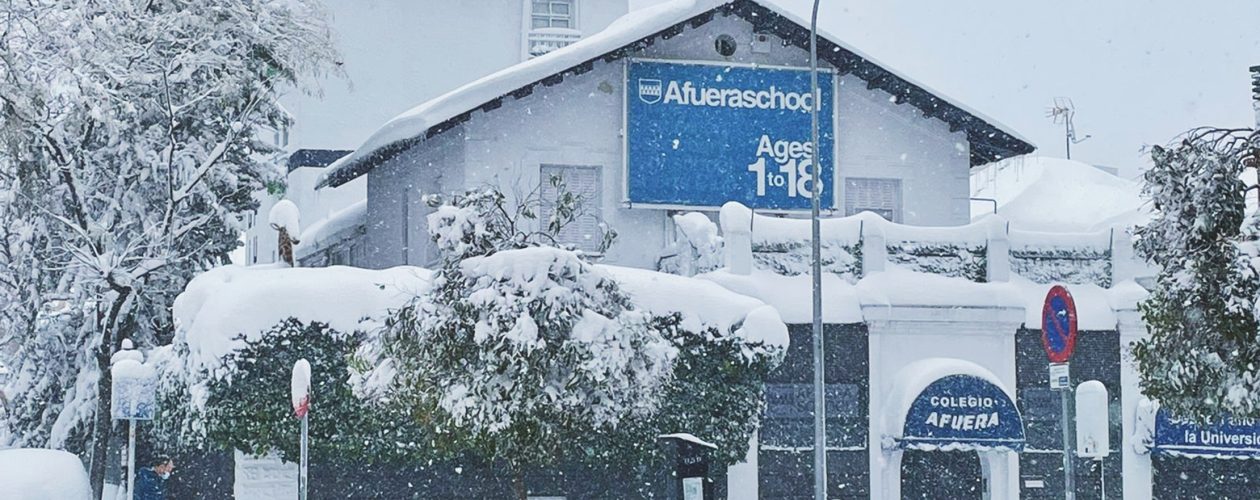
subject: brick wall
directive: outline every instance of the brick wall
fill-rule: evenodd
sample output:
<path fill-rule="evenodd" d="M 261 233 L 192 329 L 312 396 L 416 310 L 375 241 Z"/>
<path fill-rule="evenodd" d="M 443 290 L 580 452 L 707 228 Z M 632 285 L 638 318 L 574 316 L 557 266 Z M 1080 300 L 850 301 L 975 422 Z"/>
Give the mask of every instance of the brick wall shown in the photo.
<path fill-rule="evenodd" d="M 759 491 L 761 499 L 786 500 L 813 498 L 813 381 L 812 326 L 789 324 L 790 346 L 784 361 L 767 382 L 767 409 L 760 434 L 759 465 Z M 869 395 L 868 334 L 864 324 L 825 324 L 824 377 L 828 392 L 827 405 L 828 489 L 830 498 L 869 498 L 869 469 L 867 448 Z"/>
<path fill-rule="evenodd" d="M 1020 453 L 1021 498 L 1063 498 L 1061 402 L 1059 393 L 1049 390 L 1048 362 L 1042 346 L 1040 330 L 1020 329 L 1016 335 L 1017 400 L 1024 422 L 1027 442 L 1024 453 Z M 1118 331 L 1108 331 L 1083 331 L 1078 335 L 1075 353 L 1071 361 L 1071 380 L 1074 387 L 1087 380 L 1099 380 L 1107 387 L 1110 405 L 1110 456 L 1102 462 L 1077 458 L 1074 463 L 1077 499 L 1101 498 L 1100 472 L 1105 470 L 1107 498 L 1121 498 L 1121 457 L 1120 348 Z M 1027 487 L 1042 480 L 1042 488 Z"/>

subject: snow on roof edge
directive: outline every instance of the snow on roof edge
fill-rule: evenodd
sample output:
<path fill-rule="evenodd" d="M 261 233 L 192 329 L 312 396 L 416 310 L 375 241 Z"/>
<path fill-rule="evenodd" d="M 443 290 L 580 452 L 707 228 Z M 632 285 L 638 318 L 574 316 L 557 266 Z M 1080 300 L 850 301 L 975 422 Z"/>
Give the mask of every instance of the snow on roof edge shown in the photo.
<path fill-rule="evenodd" d="M 807 22 L 770 0 L 672 0 L 627 13 L 599 32 L 541 56 L 518 63 L 473 81 L 403 112 L 387 122 L 351 153 L 333 162 L 319 178 L 315 187 L 337 186 L 362 175 L 376 166 L 364 163 L 386 160 L 397 149 L 405 148 L 435 127 L 524 86 L 528 86 L 573 67 L 595 59 L 658 32 L 725 5 L 742 1 L 754 3 L 800 26 L 808 26 Z M 870 56 L 842 42 L 827 31 L 819 30 L 819 37 L 939 99 L 1018 141 L 1036 149 L 1035 143 L 1008 126 L 883 64 Z"/>

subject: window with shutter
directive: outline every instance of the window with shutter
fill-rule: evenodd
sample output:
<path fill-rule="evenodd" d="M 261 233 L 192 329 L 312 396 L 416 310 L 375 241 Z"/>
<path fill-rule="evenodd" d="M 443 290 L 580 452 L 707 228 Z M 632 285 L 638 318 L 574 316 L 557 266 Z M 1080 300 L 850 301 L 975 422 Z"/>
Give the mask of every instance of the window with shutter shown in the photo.
<path fill-rule="evenodd" d="M 873 212 L 892 222 L 902 223 L 902 202 L 901 181 L 897 179 L 857 178 L 845 178 L 845 216 L 851 215 L 866 211 Z"/>
<path fill-rule="evenodd" d="M 541 204 L 538 222 L 545 227 L 554 212 L 555 202 L 559 195 L 559 188 L 550 181 L 554 175 L 562 180 L 563 188 L 573 194 L 581 196 L 584 201 L 579 208 L 580 215 L 573 221 L 564 227 L 557 238 L 559 243 L 572 245 L 578 249 L 590 252 L 597 251 L 603 235 L 600 226 L 602 219 L 602 195 L 601 168 L 595 166 L 541 165 L 540 170 L 540 187 Z"/>

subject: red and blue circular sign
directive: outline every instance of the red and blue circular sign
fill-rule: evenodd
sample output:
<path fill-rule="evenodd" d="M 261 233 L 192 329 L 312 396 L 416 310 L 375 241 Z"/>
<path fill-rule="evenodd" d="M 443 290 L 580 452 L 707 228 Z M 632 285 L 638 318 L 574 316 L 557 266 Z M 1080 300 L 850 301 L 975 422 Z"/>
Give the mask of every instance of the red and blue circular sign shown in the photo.
<path fill-rule="evenodd" d="M 1051 363 L 1064 363 L 1070 359 L 1074 350 L 1077 333 L 1077 317 L 1076 308 L 1072 297 L 1066 288 L 1060 285 L 1055 285 L 1048 292 L 1043 306 L 1042 323 L 1042 344 Z"/>

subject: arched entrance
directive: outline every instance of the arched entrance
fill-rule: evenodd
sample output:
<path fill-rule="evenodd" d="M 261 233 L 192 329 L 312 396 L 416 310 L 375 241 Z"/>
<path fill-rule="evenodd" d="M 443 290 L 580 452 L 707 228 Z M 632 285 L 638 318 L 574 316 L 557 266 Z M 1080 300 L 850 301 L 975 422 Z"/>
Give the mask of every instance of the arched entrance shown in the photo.
<path fill-rule="evenodd" d="M 921 499 L 926 498 L 978 499 L 1015 497 L 1018 493 L 1018 460 L 1015 454 L 1023 449 L 1025 440 L 1022 419 L 1012 398 L 999 379 L 986 369 L 968 361 L 938 358 L 922 360 L 908 365 L 898 373 L 884 406 L 882 495 L 888 498 Z"/>
<path fill-rule="evenodd" d="M 932 451 L 906 450 L 901 459 L 902 499 L 939 499 L 946 498 L 960 500 L 974 499 L 978 500 L 984 498 L 985 482 L 981 459 L 978 453 L 969 451 L 954 451 L 950 452 Z"/>

